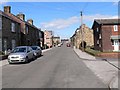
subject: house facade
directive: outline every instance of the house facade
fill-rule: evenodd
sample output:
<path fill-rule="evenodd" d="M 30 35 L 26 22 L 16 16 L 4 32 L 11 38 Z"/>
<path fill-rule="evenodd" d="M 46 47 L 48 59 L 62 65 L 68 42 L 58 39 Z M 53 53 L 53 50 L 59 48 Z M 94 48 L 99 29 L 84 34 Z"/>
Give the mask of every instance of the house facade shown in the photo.
<path fill-rule="evenodd" d="M 56 38 L 54 35 L 53 40 L 53 45 L 55 46 L 59 44 L 61 42 L 60 37 L 57 36 Z"/>
<path fill-rule="evenodd" d="M 33 20 L 32 19 L 29 21 L 25 22 L 25 26 L 26 34 L 25 33 L 26 37 L 26 45 L 31 46 L 35 46 L 33 45 L 37 46 L 36 45 L 39 46 L 40 46 L 40 39 L 39 34 L 40 30 L 36 27 L 33 25 Z"/>
<path fill-rule="evenodd" d="M 82 46 L 80 46 L 82 42 L 82 41 L 86 42 L 86 46 L 93 46 L 94 44 L 93 40 L 94 42 L 93 37 L 93 30 L 88 27 L 84 24 L 79 27 L 81 28 L 77 28 L 75 32 L 71 38 L 71 42 L 72 46 L 77 47 L 75 48 L 79 48 Z"/>
<path fill-rule="evenodd" d="M 39 32 L 39 36 L 40 40 L 39 38 L 40 42 L 40 46 L 43 50 L 44 48 L 44 33 L 43 30 L 42 32 L 40 28 Z"/>
<path fill-rule="evenodd" d="M 2 51 L 9 50 L 7 49 L 12 49 L 17 46 L 33 45 L 37 45 L 40 46 L 40 41 L 39 32 L 40 30 L 36 27 L 33 25 L 33 21 L 34 20 L 30 19 L 27 21 L 25 21 L 25 15 L 21 13 L 17 15 L 15 15 L 11 13 L 11 7 L 9 6 L 5 6 L 4 8 L 4 12 L 2 11 L 0 11 L 0 18 L 1 16 L 0 22 L 3 24 L 0 26 L 1 31 L 0 31 L 2 35 L 1 35 L 0 39 L 1 37 L 0 42 L 1 40 L 0 44 L 2 41 Z"/>
<path fill-rule="evenodd" d="M 4 12 L 0 11 L 0 15 L 1 19 L 0 22 L 1 20 L 0 33 L 1 35 L 0 36 L 1 50 L 2 51 L 7 51 L 9 49 L 14 49 L 15 47 L 20 45 L 21 44 L 20 39 L 21 41 L 20 30 L 20 23 L 14 20 L 6 14 Z"/>
<path fill-rule="evenodd" d="M 104 52 L 113 51 L 120 51 L 120 22 L 118 22 L 118 19 L 98 19 L 94 20 L 94 22 L 92 28 L 94 32 L 94 48 L 95 50 L 99 50 Z"/>
<path fill-rule="evenodd" d="M 44 45 L 50 48 L 51 47 L 53 46 L 53 33 L 54 32 L 50 31 L 45 30 L 44 33 Z"/>

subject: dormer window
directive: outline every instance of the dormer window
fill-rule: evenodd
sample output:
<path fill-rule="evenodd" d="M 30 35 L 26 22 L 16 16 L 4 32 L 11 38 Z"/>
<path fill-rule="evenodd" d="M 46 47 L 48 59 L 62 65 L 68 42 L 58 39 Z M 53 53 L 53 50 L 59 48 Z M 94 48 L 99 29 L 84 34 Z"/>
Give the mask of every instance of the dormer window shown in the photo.
<path fill-rule="evenodd" d="M 118 26 L 116 25 L 114 25 L 114 31 L 118 31 Z"/>

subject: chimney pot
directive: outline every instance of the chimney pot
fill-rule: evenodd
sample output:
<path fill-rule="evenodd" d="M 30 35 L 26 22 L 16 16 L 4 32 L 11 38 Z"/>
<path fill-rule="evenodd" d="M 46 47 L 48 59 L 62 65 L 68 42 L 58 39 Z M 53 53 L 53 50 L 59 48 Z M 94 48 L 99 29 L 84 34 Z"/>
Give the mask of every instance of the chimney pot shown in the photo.
<path fill-rule="evenodd" d="M 11 6 L 4 6 L 4 12 L 9 13 L 11 13 Z"/>
<path fill-rule="evenodd" d="M 24 21 L 25 21 L 25 15 L 21 13 L 17 15 L 17 17 Z"/>
<path fill-rule="evenodd" d="M 34 20 L 30 19 L 26 21 L 30 24 L 33 25 L 33 21 Z"/>

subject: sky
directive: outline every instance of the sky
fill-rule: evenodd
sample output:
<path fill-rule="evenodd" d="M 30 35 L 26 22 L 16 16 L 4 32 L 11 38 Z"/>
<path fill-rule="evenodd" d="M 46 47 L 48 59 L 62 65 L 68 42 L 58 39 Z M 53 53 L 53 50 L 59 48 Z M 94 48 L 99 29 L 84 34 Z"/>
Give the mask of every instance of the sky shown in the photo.
<path fill-rule="evenodd" d="M 26 21 L 29 19 L 33 19 L 33 22 L 36 27 L 40 28 L 44 31 L 45 30 L 52 30 L 55 36 L 59 36 L 63 39 L 64 38 L 69 38 L 74 34 L 76 29 L 81 26 L 81 20 L 80 13 L 82 10 L 83 14 L 83 23 L 87 25 L 90 29 L 92 27 L 94 19 L 98 19 L 109 18 L 109 19 L 113 18 L 117 18 L 118 16 L 118 2 L 34 2 L 36 1 L 28 2 L 14 2 L 5 0 L 7 1 L 5 2 L 0 2 L 0 10 L 4 11 L 3 10 L 3 7 L 8 5 L 11 6 L 11 13 L 14 13 L 12 14 L 16 15 L 19 13 L 24 13 Z"/>

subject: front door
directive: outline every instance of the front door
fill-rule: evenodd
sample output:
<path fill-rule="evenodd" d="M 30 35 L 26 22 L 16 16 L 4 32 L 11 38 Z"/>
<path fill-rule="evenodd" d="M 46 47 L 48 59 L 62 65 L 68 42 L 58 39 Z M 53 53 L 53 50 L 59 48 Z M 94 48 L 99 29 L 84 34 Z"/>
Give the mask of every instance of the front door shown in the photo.
<path fill-rule="evenodd" d="M 114 40 L 114 51 L 119 51 L 119 40 Z"/>

